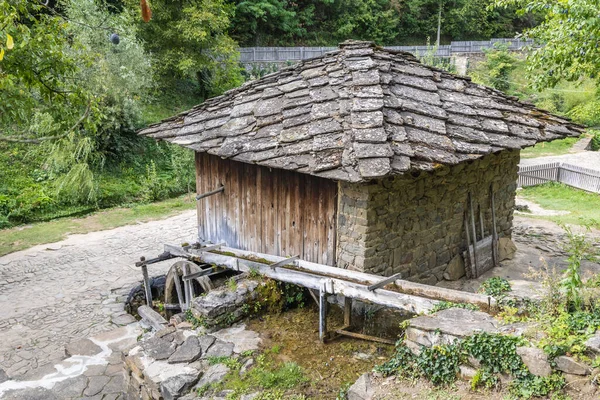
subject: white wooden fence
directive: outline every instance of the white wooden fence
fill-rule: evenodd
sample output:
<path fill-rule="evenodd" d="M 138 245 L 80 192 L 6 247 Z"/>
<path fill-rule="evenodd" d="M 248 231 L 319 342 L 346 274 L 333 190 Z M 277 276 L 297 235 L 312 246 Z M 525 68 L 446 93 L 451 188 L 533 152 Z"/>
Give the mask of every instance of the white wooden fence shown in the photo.
<path fill-rule="evenodd" d="M 600 171 L 585 168 L 568 164 L 557 162 L 545 164 L 526 166 L 520 166 L 519 169 L 518 187 L 524 187 L 537 185 L 552 181 L 561 182 L 573 187 L 596 193 L 600 193 Z"/>
<path fill-rule="evenodd" d="M 320 56 L 328 52 L 334 51 L 338 47 L 252 47 L 248 48 L 240 48 L 240 62 L 244 64 L 295 61 L 316 57 Z M 534 45 L 532 40 L 497 38 L 486 41 L 454 41 L 449 45 L 442 45 L 437 47 L 435 57 L 449 57 L 454 54 L 481 53 L 486 49 L 493 48 L 496 43 L 501 43 L 506 44 L 508 49 L 514 51 L 521 50 L 524 46 Z M 421 45 L 423 46 L 384 46 L 388 49 L 410 52 L 417 56 L 422 56 L 434 49 L 433 46 Z"/>

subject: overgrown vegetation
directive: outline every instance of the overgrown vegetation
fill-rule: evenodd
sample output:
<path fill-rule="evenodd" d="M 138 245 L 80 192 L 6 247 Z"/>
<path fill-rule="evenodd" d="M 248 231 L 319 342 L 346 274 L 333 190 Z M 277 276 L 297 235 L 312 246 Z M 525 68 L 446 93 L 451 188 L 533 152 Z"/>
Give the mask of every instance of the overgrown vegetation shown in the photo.
<path fill-rule="evenodd" d="M 397 344 L 396 353 L 389 361 L 376 367 L 375 371 L 388 375 L 394 374 L 406 379 L 424 378 L 437 385 L 451 385 L 457 378 L 460 365 L 472 365 L 479 369 L 470 382 L 472 390 L 497 388 L 500 383 L 502 374 L 509 375 L 512 379 L 508 385 L 509 398 L 524 399 L 553 395 L 560 396 L 566 381 L 562 375 L 554 373 L 547 377 L 539 377 L 530 373 L 515 349 L 519 346 L 535 346 L 544 350 L 551 360 L 555 357 L 567 354 L 594 366 L 598 360 L 590 360 L 585 353 L 586 348 L 584 344 L 600 327 L 600 281 L 597 276 L 584 280 L 581 276 L 581 260 L 597 260 L 599 249 L 584 233 L 576 233 L 569 227 L 565 226 L 566 241 L 565 245 L 568 267 L 560 273 L 546 264 L 531 273 L 531 277 L 540 279 L 543 287 L 542 300 L 535 304 L 530 304 L 520 313 L 510 304 L 497 317 L 507 323 L 520 322 L 531 323 L 536 332 L 527 332 L 521 337 L 500 334 L 478 333 L 453 343 L 422 348 L 420 354 L 414 355 L 401 339 Z M 487 294 L 501 296 L 510 289 L 509 283 L 501 278 L 490 278 L 482 286 Z M 459 306 L 449 303 L 439 308 Z"/>
<path fill-rule="evenodd" d="M 259 398 L 265 400 L 294 399 L 303 399 L 304 397 L 293 390 L 307 383 L 308 379 L 303 369 L 297 364 L 293 362 L 278 362 L 274 357 L 279 353 L 279 349 L 277 345 L 255 357 L 255 365 L 245 373 L 240 375 L 240 370 L 245 360 L 228 357 L 213 357 L 208 360 L 211 365 L 222 363 L 230 368 L 230 372 L 223 381 L 212 386 L 201 388 L 202 393 L 197 393 L 201 395 L 211 391 L 218 391 L 226 389 L 232 391 L 227 395 L 227 399 L 236 399 L 245 394 L 256 392 L 260 392 Z"/>

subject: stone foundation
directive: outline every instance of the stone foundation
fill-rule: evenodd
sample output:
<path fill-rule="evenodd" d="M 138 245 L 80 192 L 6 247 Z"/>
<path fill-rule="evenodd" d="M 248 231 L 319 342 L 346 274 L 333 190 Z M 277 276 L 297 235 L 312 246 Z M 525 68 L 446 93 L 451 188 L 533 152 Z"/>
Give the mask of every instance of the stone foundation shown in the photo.
<path fill-rule="evenodd" d="M 480 204 L 484 217 L 485 235 L 491 234 L 492 223 L 489 190 L 491 184 L 495 194 L 497 232 L 499 237 L 510 237 L 511 233 L 519 157 L 519 151 L 503 151 L 472 162 L 413 175 L 392 177 L 363 184 L 339 183 L 339 190 L 337 263 L 339 267 L 389 276 L 396 273 L 402 273 L 402 278 L 432 285 L 442 280 L 450 262 L 467 248 L 463 219 L 469 191 L 472 195 L 476 214 Z"/>

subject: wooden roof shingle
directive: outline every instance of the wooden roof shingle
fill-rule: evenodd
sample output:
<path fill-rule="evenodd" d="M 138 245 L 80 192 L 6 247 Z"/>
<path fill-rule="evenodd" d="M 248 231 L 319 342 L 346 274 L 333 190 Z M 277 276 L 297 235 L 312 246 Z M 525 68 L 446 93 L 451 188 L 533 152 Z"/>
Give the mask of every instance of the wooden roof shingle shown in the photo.
<path fill-rule="evenodd" d="M 496 90 L 472 83 L 469 78 L 455 75 L 422 64 L 410 54 L 385 50 L 367 42 L 348 41 L 341 44 L 340 49 L 320 57 L 304 61 L 245 84 L 222 95 L 208 100 L 190 110 L 143 129 L 139 134 L 178 144 L 195 150 L 242 162 L 295 171 L 337 180 L 357 182 L 415 170 L 431 170 L 441 165 L 452 165 L 506 149 L 520 149 L 540 142 L 581 135 L 582 127 Z"/>

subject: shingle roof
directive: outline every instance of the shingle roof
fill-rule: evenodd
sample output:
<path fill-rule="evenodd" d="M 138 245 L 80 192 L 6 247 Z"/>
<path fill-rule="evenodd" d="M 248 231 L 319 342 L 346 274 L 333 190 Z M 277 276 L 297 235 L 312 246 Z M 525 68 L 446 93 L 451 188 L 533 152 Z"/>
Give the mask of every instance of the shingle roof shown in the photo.
<path fill-rule="evenodd" d="M 192 149 L 243 162 L 296 171 L 332 179 L 356 182 L 414 170 L 431 170 L 441 165 L 452 165 L 506 149 L 519 149 L 539 142 L 580 135 L 582 127 L 495 90 L 471 82 L 469 78 L 458 76 L 422 64 L 411 55 L 382 49 L 369 42 L 350 41 L 340 44 L 340 50 L 283 69 L 208 100 L 188 111 L 143 129 L 140 134 L 178 144 Z"/>

